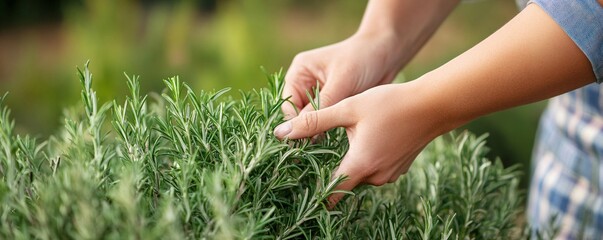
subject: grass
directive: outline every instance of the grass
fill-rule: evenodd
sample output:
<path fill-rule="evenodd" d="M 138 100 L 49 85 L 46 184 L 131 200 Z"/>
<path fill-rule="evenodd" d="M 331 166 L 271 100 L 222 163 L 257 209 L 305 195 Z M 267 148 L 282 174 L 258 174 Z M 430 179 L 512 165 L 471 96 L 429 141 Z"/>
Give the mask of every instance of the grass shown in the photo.
<path fill-rule="evenodd" d="M 305 140 L 280 142 L 272 134 L 273 128 L 284 120 L 279 108 L 285 101 L 281 96 L 284 81 L 282 72 L 270 75 L 268 88 L 239 93 L 238 101 L 228 96 L 229 90 L 196 92 L 176 76 L 165 80 L 166 90 L 161 94 L 141 95 L 138 76 L 127 76 L 129 95 L 123 103 L 115 101 L 100 103 L 92 86 L 92 77 L 87 65 L 79 74 L 82 85 L 82 109 L 66 111 L 64 126 L 57 134 L 45 140 L 15 134 L 9 110 L 3 106 L 0 116 L 0 238 L 7 239 L 255 239 L 505 239 L 520 236 L 524 228 L 516 224 L 523 201 L 523 193 L 517 190 L 519 172 L 516 167 L 504 168 L 499 160 L 491 161 L 486 158 L 485 136 L 477 137 L 471 134 L 449 135 L 434 140 L 417 159 L 410 171 L 395 183 L 380 187 L 363 186 L 352 192 L 333 210 L 327 210 L 325 200 L 343 178 L 332 179 L 331 173 L 349 146 L 343 129 L 330 130 L 320 142 Z"/>

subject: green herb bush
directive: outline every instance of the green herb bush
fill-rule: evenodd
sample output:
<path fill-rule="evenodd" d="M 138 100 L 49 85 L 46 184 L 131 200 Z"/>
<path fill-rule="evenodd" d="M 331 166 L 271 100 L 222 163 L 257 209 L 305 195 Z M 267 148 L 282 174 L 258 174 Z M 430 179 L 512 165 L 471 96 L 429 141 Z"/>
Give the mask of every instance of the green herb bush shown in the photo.
<path fill-rule="evenodd" d="M 198 93 L 175 77 L 165 81 L 167 88 L 163 94 L 140 95 L 138 77 L 128 77 L 129 96 L 125 102 L 100 103 L 92 86 L 92 76 L 87 67 L 79 73 L 82 86 L 83 111 L 67 111 L 64 128 L 45 141 L 15 134 L 8 109 L 3 107 L 0 116 L 0 239 L 322 239 L 510 239 L 523 231 L 517 219 L 524 198 L 517 189 L 518 175 L 516 168 L 504 168 L 500 162 L 486 159 L 485 137 L 476 137 L 467 133 L 441 137 L 433 141 L 416 160 L 409 172 L 395 183 L 379 187 L 362 186 L 351 193 L 333 209 L 327 210 L 325 200 L 342 178 L 332 179 L 331 172 L 338 164 L 348 145 L 344 129 L 330 130 L 319 142 L 308 140 L 280 142 L 272 134 L 273 128 L 283 120 L 280 110 L 283 78 L 280 72 L 269 77 L 270 88 L 241 93 L 240 101 L 223 96 L 228 90 Z"/>

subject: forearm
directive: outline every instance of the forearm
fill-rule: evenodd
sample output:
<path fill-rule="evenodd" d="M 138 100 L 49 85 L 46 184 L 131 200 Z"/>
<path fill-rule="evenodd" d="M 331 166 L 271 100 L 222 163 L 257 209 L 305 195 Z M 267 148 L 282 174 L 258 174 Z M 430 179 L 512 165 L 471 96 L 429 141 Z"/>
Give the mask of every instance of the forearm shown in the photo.
<path fill-rule="evenodd" d="M 458 3 L 461 0 L 427 0 L 423 1 L 409 0 L 371 0 L 367 7 L 361 24 L 356 35 L 380 35 L 391 39 L 390 51 L 394 54 L 401 67 L 410 61 L 412 58 L 432 35 Z"/>
<path fill-rule="evenodd" d="M 575 89 L 596 81 L 589 60 L 558 25 L 538 6 L 532 4 L 495 33 L 479 44 L 446 64 L 417 80 L 422 89 L 426 89 L 428 105 L 444 117 L 446 131 L 459 126 L 464 123 L 480 116 L 497 111 L 549 98 Z"/>

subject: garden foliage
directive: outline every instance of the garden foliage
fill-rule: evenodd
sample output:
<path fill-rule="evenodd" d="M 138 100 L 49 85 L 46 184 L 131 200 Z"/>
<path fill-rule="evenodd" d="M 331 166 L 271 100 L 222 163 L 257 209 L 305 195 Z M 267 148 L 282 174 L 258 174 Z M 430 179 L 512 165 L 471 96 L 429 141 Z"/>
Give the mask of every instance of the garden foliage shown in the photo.
<path fill-rule="evenodd" d="M 82 86 L 83 111 L 67 112 L 64 126 L 55 136 L 45 140 L 15 134 L 8 109 L 3 107 L 0 116 L 0 239 L 183 239 L 315 239 L 507 239 L 522 231 L 517 226 L 517 216 L 523 201 L 517 188 L 518 174 L 515 168 L 504 168 L 500 162 L 487 160 L 484 138 L 465 133 L 455 137 L 447 135 L 434 140 L 417 159 L 408 173 L 395 183 L 380 187 L 363 186 L 351 193 L 331 211 L 326 208 L 325 200 L 343 178 L 332 179 L 331 172 L 338 164 L 348 145 L 345 130 L 335 129 L 327 132 L 321 140 L 278 141 L 272 134 L 273 128 L 283 121 L 280 106 L 286 101 L 280 98 L 284 80 L 281 73 L 270 75 L 268 88 L 249 92 L 241 92 L 239 101 L 224 96 L 228 89 L 212 92 L 196 92 L 176 77 L 165 80 L 166 89 L 162 95 L 141 95 L 137 76 L 128 77 L 129 96 L 125 102 L 100 103 L 92 86 L 92 76 L 87 67 L 79 73 Z"/>

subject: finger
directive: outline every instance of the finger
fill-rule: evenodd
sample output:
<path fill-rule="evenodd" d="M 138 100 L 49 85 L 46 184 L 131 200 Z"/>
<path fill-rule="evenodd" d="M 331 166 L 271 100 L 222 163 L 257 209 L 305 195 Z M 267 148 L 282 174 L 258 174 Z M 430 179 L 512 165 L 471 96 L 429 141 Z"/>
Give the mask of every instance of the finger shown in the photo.
<path fill-rule="evenodd" d="M 285 84 L 282 95 L 282 99 L 287 99 L 287 101 L 281 105 L 281 109 L 285 115 L 285 119 L 290 119 L 298 115 L 299 110 L 303 108 L 307 103 L 308 101 L 303 92 L 305 91 L 304 87 L 300 86 L 299 81 L 303 79 L 297 76 L 300 74 L 297 74 L 295 68 L 286 73 Z"/>
<path fill-rule="evenodd" d="M 348 91 L 344 89 L 334 87 L 334 84 L 327 84 L 324 88 L 320 89 L 320 91 L 318 99 L 319 109 L 323 109 L 331 106 L 336 104 L 347 97 L 349 97 Z M 313 105 L 308 103 L 304 107 L 300 112 L 301 113 L 316 110 Z"/>
<path fill-rule="evenodd" d="M 302 109 L 308 102 L 306 95 L 306 91 L 309 91 L 316 83 L 316 76 L 314 76 L 314 72 L 304 65 L 303 57 L 300 57 L 300 55 L 296 56 L 291 64 L 290 68 L 285 75 L 285 84 L 282 95 L 283 98 L 288 99 L 289 102 L 282 105 L 281 108 L 285 115 L 285 119 L 289 119 L 298 115 L 298 111 Z"/>
<path fill-rule="evenodd" d="M 300 115 L 281 124 L 274 129 L 274 134 L 277 138 L 282 139 L 286 138 L 293 139 L 297 139 L 311 137 L 335 127 L 348 126 L 351 118 L 344 116 L 347 114 L 343 112 L 346 108 L 342 106 L 334 106 L 320 110 L 302 113 Z"/>
<path fill-rule="evenodd" d="M 296 94 L 290 93 L 294 90 L 287 90 L 288 86 L 286 85 L 282 95 L 283 99 L 287 99 L 288 100 L 281 105 L 281 109 L 283 113 L 286 120 L 292 119 L 293 118 L 297 116 L 299 111 L 301 110 L 306 103 L 300 98 L 299 94 Z"/>
<path fill-rule="evenodd" d="M 337 191 L 351 191 L 358 185 L 363 181 L 364 175 L 363 173 L 364 169 L 360 168 L 358 164 L 359 161 L 354 156 L 350 151 L 344 157 L 339 167 L 338 167 L 333 175 L 333 180 L 340 176 L 344 176 L 348 178 L 338 185 L 335 189 Z M 331 209 L 346 195 L 340 192 L 332 194 L 328 197 L 328 208 Z"/>

